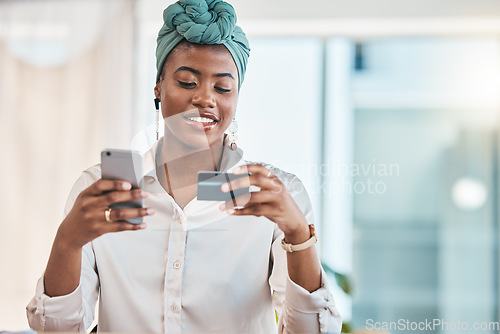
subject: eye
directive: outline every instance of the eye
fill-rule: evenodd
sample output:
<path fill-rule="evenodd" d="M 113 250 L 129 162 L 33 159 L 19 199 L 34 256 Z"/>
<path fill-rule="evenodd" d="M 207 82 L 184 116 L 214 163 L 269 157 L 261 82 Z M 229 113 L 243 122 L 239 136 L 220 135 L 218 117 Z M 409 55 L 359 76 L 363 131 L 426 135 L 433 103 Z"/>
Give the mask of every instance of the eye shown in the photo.
<path fill-rule="evenodd" d="M 191 89 L 195 87 L 196 85 L 196 83 L 192 82 L 185 82 L 178 80 L 179 85 L 184 88 L 189 89 Z"/>
<path fill-rule="evenodd" d="M 216 86 L 215 89 L 217 92 L 222 93 L 228 93 L 232 91 L 230 89 L 226 89 L 219 87 Z"/>

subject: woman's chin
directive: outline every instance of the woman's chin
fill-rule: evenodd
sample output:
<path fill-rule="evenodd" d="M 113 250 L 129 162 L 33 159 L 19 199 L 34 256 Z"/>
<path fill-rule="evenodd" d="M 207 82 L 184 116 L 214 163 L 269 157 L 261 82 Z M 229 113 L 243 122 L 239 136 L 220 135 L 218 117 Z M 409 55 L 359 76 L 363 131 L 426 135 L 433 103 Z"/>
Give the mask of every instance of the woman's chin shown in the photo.
<path fill-rule="evenodd" d="M 212 146 L 217 145 L 222 146 L 224 133 L 219 134 L 214 132 L 204 131 L 167 131 L 167 128 L 165 134 L 165 139 L 168 141 L 175 141 L 182 147 L 189 151 L 196 150 L 196 151 L 208 149 Z"/>

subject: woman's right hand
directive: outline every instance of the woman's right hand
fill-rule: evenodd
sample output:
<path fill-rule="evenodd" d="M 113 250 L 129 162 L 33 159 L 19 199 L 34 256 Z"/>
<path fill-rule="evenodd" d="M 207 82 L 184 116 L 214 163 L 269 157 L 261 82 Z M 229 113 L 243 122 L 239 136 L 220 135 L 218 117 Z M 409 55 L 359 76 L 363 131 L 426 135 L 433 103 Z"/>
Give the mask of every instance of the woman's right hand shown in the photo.
<path fill-rule="evenodd" d="M 140 189 L 131 190 L 131 184 L 126 181 L 99 179 L 79 194 L 71 210 L 61 224 L 56 237 L 58 242 L 62 243 L 67 247 L 76 249 L 81 248 L 86 244 L 100 236 L 107 233 L 131 230 L 141 230 L 146 227 L 146 223 L 136 224 L 116 221 L 127 219 L 147 216 L 155 213 L 154 208 L 132 208 L 112 209 L 110 215 L 111 222 L 107 222 L 105 216 L 105 212 L 111 204 L 121 202 L 147 198 L 150 195 Z"/>

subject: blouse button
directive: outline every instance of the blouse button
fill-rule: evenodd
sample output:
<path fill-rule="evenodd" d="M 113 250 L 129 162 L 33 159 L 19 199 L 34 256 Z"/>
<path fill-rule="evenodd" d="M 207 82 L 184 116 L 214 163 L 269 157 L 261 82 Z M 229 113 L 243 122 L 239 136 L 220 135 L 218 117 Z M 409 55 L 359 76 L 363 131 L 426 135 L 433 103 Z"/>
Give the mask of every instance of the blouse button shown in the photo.
<path fill-rule="evenodd" d="M 181 267 L 181 263 L 179 261 L 175 261 L 177 262 L 174 262 L 173 266 L 175 269 L 179 269 Z"/>
<path fill-rule="evenodd" d="M 185 216 L 179 215 L 178 220 L 180 224 L 183 224 L 185 220 L 184 217 Z"/>
<path fill-rule="evenodd" d="M 173 304 L 171 306 L 171 311 L 175 313 L 179 312 L 177 311 L 179 310 L 177 305 Z"/>

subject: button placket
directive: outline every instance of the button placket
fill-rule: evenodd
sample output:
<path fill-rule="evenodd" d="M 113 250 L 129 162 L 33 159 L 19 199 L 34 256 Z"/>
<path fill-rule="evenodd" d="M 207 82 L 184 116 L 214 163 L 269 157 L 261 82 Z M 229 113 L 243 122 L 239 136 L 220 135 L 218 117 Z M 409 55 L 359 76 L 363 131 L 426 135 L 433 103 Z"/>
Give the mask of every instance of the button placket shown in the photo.
<path fill-rule="evenodd" d="M 185 243 L 186 233 L 181 224 L 171 224 L 170 231 L 165 279 L 165 325 L 166 332 L 181 332 L 181 321 L 182 299 L 181 293 L 182 281 L 182 270 L 178 270 L 182 267 L 182 262 L 184 261 L 185 249 Z M 177 217 L 172 217 L 180 221 L 185 221 L 182 214 L 177 213 Z"/>

